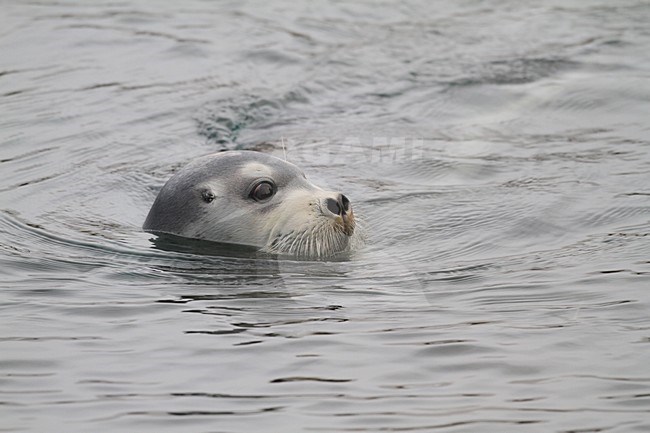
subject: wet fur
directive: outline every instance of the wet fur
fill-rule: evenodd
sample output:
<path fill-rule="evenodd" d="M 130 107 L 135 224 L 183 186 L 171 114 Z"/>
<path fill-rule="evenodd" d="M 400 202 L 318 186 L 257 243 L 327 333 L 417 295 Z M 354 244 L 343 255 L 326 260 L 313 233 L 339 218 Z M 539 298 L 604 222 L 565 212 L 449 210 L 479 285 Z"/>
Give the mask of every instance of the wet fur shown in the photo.
<path fill-rule="evenodd" d="M 338 194 L 318 187 L 309 182 L 302 171 L 294 165 L 269 155 L 250 151 L 232 151 L 205 156 L 192 162 L 175 174 L 162 188 L 151 209 L 143 227 L 147 231 L 155 233 L 167 233 L 183 237 L 254 246 L 266 252 L 306 257 L 327 257 L 347 250 L 359 240 L 352 215 L 347 229 L 354 232 L 351 237 L 345 233 L 341 218 L 323 211 L 323 201 Z M 250 186 L 261 179 L 271 179 L 277 186 L 277 193 L 266 203 L 256 202 L 248 197 Z M 207 204 L 203 198 L 206 189 L 214 195 L 214 200 Z"/>

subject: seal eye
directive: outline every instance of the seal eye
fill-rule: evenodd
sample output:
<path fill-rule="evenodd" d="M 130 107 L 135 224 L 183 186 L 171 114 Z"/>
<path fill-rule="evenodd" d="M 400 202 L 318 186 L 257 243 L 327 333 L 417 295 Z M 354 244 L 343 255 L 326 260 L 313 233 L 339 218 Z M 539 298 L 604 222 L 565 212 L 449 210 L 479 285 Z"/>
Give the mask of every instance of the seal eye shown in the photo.
<path fill-rule="evenodd" d="M 215 196 L 213 192 L 209 190 L 204 190 L 201 192 L 201 196 L 203 200 L 207 203 L 208 203 L 212 202 L 215 198 Z"/>
<path fill-rule="evenodd" d="M 275 193 L 275 187 L 272 183 L 267 181 L 263 181 L 256 185 L 252 190 L 249 197 L 257 201 L 265 201 L 272 197 Z"/>

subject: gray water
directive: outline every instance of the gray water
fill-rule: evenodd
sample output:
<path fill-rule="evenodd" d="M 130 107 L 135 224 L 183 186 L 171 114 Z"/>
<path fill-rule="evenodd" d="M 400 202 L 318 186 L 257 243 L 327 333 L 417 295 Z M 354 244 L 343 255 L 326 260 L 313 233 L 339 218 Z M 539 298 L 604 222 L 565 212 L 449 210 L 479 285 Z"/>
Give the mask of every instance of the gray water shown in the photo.
<path fill-rule="evenodd" d="M 359 2 L 117 1 L 102 2 L 1 1 L 0 12 L 0 431 L 13 432 L 582 432 L 650 432 L 650 3 L 642 1 L 456 1 Z M 303 168 L 313 182 L 344 191 L 364 221 L 367 243 L 345 260 L 299 261 L 190 244 L 163 244 L 139 229 L 158 190 L 174 171 L 195 157 L 225 149 L 257 149 L 285 157 Z"/>

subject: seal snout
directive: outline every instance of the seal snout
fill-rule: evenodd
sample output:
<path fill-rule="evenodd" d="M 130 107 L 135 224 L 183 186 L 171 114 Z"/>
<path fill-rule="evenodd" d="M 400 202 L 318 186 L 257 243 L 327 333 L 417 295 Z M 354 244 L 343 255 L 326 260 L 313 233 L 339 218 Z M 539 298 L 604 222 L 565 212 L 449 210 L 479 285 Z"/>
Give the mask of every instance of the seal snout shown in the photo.
<path fill-rule="evenodd" d="M 347 236 L 351 236 L 354 232 L 355 224 L 354 216 L 349 199 L 344 195 L 339 193 L 334 197 L 330 197 L 325 200 L 326 208 L 335 218 L 338 224 L 342 227 L 343 231 Z"/>
<path fill-rule="evenodd" d="M 335 215 L 341 216 L 346 213 L 350 211 L 350 204 L 349 200 L 346 196 L 342 194 L 338 194 L 337 198 L 328 198 L 326 201 L 327 209 Z"/>

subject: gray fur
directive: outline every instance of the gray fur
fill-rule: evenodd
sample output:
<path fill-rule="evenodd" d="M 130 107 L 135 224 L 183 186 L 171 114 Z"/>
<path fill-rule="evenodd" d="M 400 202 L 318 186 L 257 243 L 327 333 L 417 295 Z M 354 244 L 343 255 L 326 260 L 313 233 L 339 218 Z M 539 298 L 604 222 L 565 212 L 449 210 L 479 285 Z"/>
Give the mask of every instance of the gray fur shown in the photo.
<path fill-rule="evenodd" d="M 264 221 L 265 215 L 281 205 L 287 191 L 298 188 L 310 191 L 321 190 L 307 181 L 302 171 L 295 165 L 266 154 L 250 151 L 235 151 L 214 154 L 202 157 L 192 162 L 173 175 L 160 191 L 147 217 L 143 227 L 145 231 L 157 233 L 167 233 L 185 237 L 259 246 L 264 246 L 269 242 L 268 233 L 256 229 Z M 260 203 L 249 198 L 250 189 L 257 181 L 270 177 L 277 187 L 277 193 L 268 202 Z M 270 168 L 270 176 L 259 176 L 254 173 L 245 173 L 242 168 L 253 162 Z M 214 193 L 215 199 L 208 204 L 202 197 L 202 192 L 207 189 Z"/>

